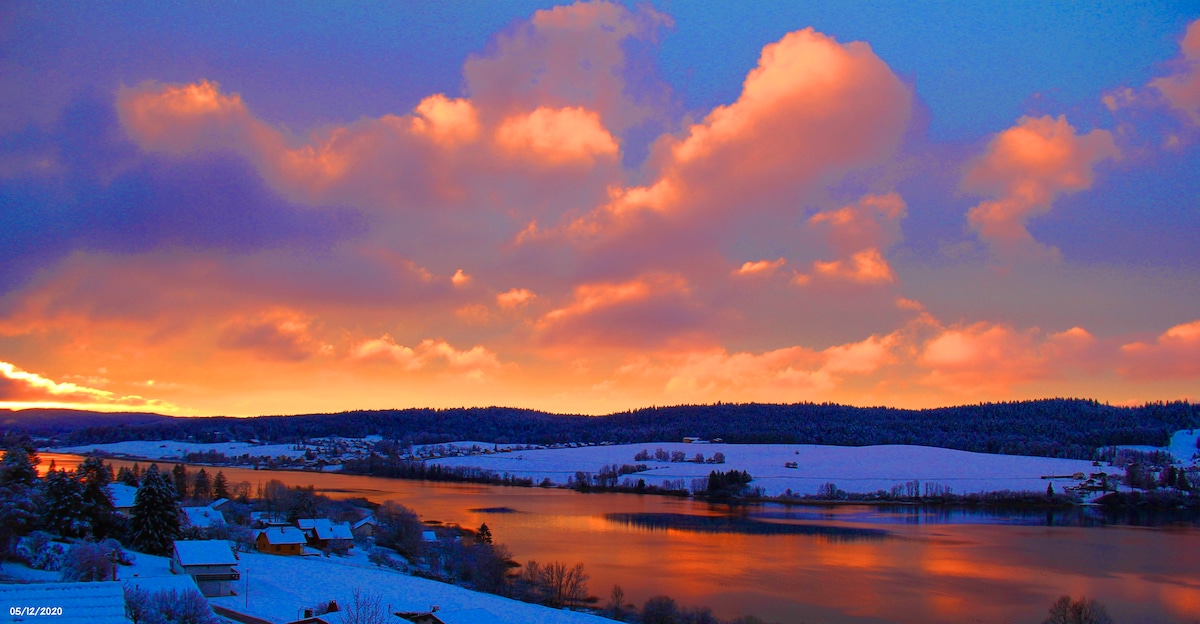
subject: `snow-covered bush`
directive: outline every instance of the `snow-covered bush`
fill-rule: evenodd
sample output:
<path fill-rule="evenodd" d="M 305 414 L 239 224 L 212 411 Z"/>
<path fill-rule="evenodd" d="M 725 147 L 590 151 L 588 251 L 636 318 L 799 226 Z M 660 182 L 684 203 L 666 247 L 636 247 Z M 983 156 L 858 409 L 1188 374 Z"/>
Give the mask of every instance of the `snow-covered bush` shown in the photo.
<path fill-rule="evenodd" d="M 89 542 L 78 542 L 70 546 L 62 558 L 61 571 L 61 579 L 66 582 L 88 582 L 109 580 L 112 575 L 111 569 L 115 564 L 110 558 L 110 553 L 101 544 Z"/>
<path fill-rule="evenodd" d="M 35 569 L 54 571 L 59 570 L 61 566 L 64 550 L 60 544 L 53 542 L 51 534 L 41 531 L 35 531 L 22 538 L 18 544 L 16 551 L 17 557 Z"/>
<path fill-rule="evenodd" d="M 213 613 L 206 599 L 196 589 L 179 592 L 174 590 L 151 592 L 142 589 L 125 586 L 124 591 L 126 617 L 135 624 L 220 624 L 221 620 Z"/>

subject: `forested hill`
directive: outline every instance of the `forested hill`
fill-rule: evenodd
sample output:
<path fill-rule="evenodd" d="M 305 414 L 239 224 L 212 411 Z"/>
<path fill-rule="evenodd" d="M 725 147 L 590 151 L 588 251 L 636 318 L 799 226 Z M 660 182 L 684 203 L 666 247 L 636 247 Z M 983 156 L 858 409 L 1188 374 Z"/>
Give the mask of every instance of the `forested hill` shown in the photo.
<path fill-rule="evenodd" d="M 1097 448 L 1122 444 L 1165 445 L 1173 431 L 1200 426 L 1200 408 L 1187 402 L 1153 403 L 1138 407 L 1115 407 L 1088 400 L 1051 399 L 1045 400 L 963 406 L 923 410 L 854 407 L 831 404 L 727 404 L 649 408 L 603 416 L 558 415 L 511 408 L 420 409 L 365 411 L 290 416 L 173 418 L 142 414 L 111 415 L 82 412 L 48 414 L 33 410 L 0 414 L 1 428 L 55 439 L 64 444 L 111 442 L 132 439 L 170 439 L 209 442 L 240 440 L 287 442 L 334 435 L 356 437 L 372 434 L 417 444 L 466 440 L 532 443 L 579 442 L 643 443 L 680 440 L 684 436 L 720 438 L 729 443 L 797 443 L 843 445 L 912 444 L 982 452 L 1090 459 Z"/>

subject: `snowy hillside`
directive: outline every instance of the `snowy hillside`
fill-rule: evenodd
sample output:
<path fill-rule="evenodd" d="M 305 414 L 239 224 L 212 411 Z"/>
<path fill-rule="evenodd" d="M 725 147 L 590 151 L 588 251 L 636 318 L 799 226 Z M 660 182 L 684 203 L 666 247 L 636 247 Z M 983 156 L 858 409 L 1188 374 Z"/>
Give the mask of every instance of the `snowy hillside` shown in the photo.
<path fill-rule="evenodd" d="M 1114 472 L 1112 467 L 1097 468 L 1089 461 L 974 453 L 940 448 L 895 445 L 860 447 L 804 445 L 746 445 L 663 443 L 517 451 L 465 457 L 449 457 L 429 461 L 448 466 L 470 466 L 561 484 L 578 471 L 597 473 L 605 464 L 645 464 L 651 469 L 622 478 L 645 479 L 648 485 L 682 479 L 689 486 L 692 479 L 707 477 L 712 470 L 743 470 L 752 474 L 754 486 L 762 486 L 768 495 L 779 495 L 789 489 L 798 494 L 815 494 L 822 484 L 831 482 L 847 492 L 870 492 L 915 480 L 940 483 L 958 494 L 1005 489 L 1043 491 L 1047 483 L 1043 476 L 1065 476 L 1103 471 Z M 633 458 L 643 449 L 653 455 L 657 449 L 682 452 L 690 460 L 697 452 L 710 459 L 717 451 L 725 455 L 725 464 L 637 461 Z M 785 466 L 795 461 L 795 469 Z"/>

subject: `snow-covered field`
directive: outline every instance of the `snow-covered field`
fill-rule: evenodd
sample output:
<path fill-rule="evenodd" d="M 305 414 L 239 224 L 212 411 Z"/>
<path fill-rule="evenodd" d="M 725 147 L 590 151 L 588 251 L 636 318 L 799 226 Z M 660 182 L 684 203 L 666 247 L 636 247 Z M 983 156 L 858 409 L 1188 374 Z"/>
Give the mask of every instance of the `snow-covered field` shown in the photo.
<path fill-rule="evenodd" d="M 916 480 L 944 485 L 956 493 L 1006 490 L 1044 491 L 1047 483 L 1041 476 L 1059 476 L 1117 470 L 1110 467 L 1094 467 L 1091 461 L 985 454 L 929 447 L 895 445 L 860 447 L 804 445 L 749 445 L 664 443 L 535 450 L 429 460 L 446 466 L 472 466 L 542 481 L 547 478 L 561 485 L 578 470 L 595 474 L 606 464 L 645 464 L 651 469 L 621 478 L 645 479 L 648 485 L 682 479 L 690 487 L 692 479 L 707 477 L 711 470 L 745 470 L 753 477 L 752 485 L 763 487 L 767 495 L 778 495 L 789 489 L 798 494 L 815 494 L 822 484 L 831 482 L 847 492 L 871 492 Z M 659 447 L 668 452 L 681 451 L 690 459 L 698 452 L 709 458 L 718 451 L 725 455 L 725 464 L 710 464 L 633 461 L 639 450 L 648 450 L 652 456 Z M 795 461 L 796 469 L 784 466 Z"/>
<path fill-rule="evenodd" d="M 467 451 L 475 447 L 490 452 L 472 455 L 439 457 L 427 461 L 448 466 L 471 466 L 562 485 L 578 471 L 597 474 L 603 466 L 645 463 L 651 470 L 621 477 L 644 480 L 649 484 L 683 480 L 685 487 L 713 471 L 743 470 L 752 474 L 754 486 L 762 487 L 767 495 L 779 495 L 790 489 L 795 494 L 814 494 L 826 482 L 848 492 L 871 492 L 916 480 L 943 485 L 958 494 L 1009 489 L 1043 491 L 1047 482 L 1042 476 L 1065 476 L 1098 472 L 1121 473 L 1110 466 L 1097 467 L 1088 461 L 976 453 L 931 447 L 892 445 L 865 447 L 846 447 L 807 445 L 751 445 L 664 443 L 516 450 L 517 445 L 499 445 L 474 440 L 418 447 L 415 451 Z M 209 444 L 167 441 L 129 441 L 124 442 L 50 449 L 55 452 L 78 453 L 99 450 L 115 454 L 153 459 L 178 460 L 186 453 L 213 450 L 234 458 L 239 455 L 300 457 L 305 451 L 286 444 L 258 445 L 241 442 Z M 680 451 L 689 459 L 699 452 L 709 459 L 717 452 L 725 454 L 725 464 L 678 462 L 634 461 L 638 451 L 647 450 L 652 456 L 659 447 L 668 453 Z M 1198 460 L 1196 444 L 1200 429 L 1176 432 L 1167 448 L 1186 466 Z M 1151 451 L 1155 447 L 1126 447 Z M 1057 487 L 1075 482 L 1067 479 Z M 795 461 L 795 469 L 785 466 Z"/>
<path fill-rule="evenodd" d="M 47 449 L 51 452 L 73 454 L 85 454 L 92 451 L 100 451 L 112 454 L 141 458 L 169 460 L 181 460 L 186 453 L 214 451 L 233 458 L 246 454 L 257 457 L 302 457 L 306 452 L 290 444 L 257 445 L 245 442 L 210 443 L 197 443 L 173 441 L 143 441 L 139 440 L 102 444 L 95 444 Z"/>
<path fill-rule="evenodd" d="M 495 621 L 502 624 L 599 624 L 612 621 L 586 614 L 547 608 L 407 575 L 369 563 L 365 555 L 356 549 L 348 557 L 284 556 L 240 552 L 237 567 L 243 578 L 235 583 L 236 596 L 210 598 L 210 603 L 274 622 L 288 622 L 298 619 L 303 610 L 334 599 L 344 608 L 352 602 L 355 589 L 378 597 L 381 607 L 399 611 L 427 611 L 434 605 L 446 613 L 471 609 L 483 609 L 495 616 Z M 136 559 L 132 566 L 119 566 L 119 580 L 137 579 L 139 584 L 149 589 L 173 588 L 182 577 L 170 573 L 168 558 L 131 552 Z M 13 579 L 50 582 L 59 580 L 59 573 L 33 570 L 23 565 L 9 563 L 0 568 L 0 572 Z M 245 596 L 248 578 L 249 600 Z"/>

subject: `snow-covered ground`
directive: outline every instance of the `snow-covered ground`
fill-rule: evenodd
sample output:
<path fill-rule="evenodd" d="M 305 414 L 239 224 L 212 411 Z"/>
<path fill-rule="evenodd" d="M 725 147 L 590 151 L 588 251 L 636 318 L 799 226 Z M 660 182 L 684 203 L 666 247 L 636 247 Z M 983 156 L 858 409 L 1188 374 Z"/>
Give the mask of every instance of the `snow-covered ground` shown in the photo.
<path fill-rule="evenodd" d="M 651 469 L 621 478 L 645 479 L 648 485 L 681 479 L 690 487 L 692 479 L 706 478 L 712 470 L 745 470 L 753 477 L 752 485 L 763 487 L 767 495 L 779 495 L 789 489 L 798 494 L 815 494 L 823 483 L 832 483 L 847 492 L 871 492 L 916 480 L 924 483 L 939 483 L 957 493 L 1005 490 L 1044 491 L 1048 482 L 1041 477 L 1121 471 L 1108 466 L 1096 467 L 1089 461 L 987 454 L 929 447 L 895 445 L 856 447 L 805 445 L 755 445 L 656 443 L 522 451 L 464 457 L 449 457 L 429 461 L 448 466 L 472 466 L 504 473 L 562 484 L 578 470 L 595 474 L 606 464 L 645 464 Z M 725 464 L 676 463 L 633 460 L 638 451 L 647 450 L 652 456 L 657 449 L 683 452 L 689 460 L 698 452 L 710 459 L 717 451 L 725 455 Z M 795 461 L 796 469 L 784 466 Z"/>
<path fill-rule="evenodd" d="M 94 451 L 100 451 L 112 454 L 151 459 L 180 460 L 186 453 L 214 451 L 233 458 L 246 454 L 256 457 L 277 457 L 284 456 L 293 458 L 303 456 L 306 451 L 289 444 L 260 445 L 243 442 L 211 443 L 199 443 L 172 441 L 143 441 L 139 440 L 102 444 L 94 444 L 47 449 L 52 453 L 84 454 Z"/>
<path fill-rule="evenodd" d="M 285 556 L 238 552 L 239 560 L 237 567 L 243 578 L 233 584 L 237 595 L 210 599 L 209 603 L 278 623 L 298 620 L 304 609 L 333 600 L 344 608 L 352 603 L 354 590 L 379 597 L 380 607 L 394 611 L 428 611 L 435 605 L 445 613 L 481 608 L 492 614 L 498 624 L 602 624 L 611 621 L 588 614 L 552 609 L 407 575 L 369 563 L 364 554 L 355 549 L 348 557 Z M 138 579 L 139 584 L 149 589 L 172 588 L 180 578 L 169 571 L 169 559 L 133 552 L 136 559 L 132 566 L 119 566 L 119 580 Z M 59 580 L 59 573 L 34 570 L 20 564 L 9 563 L 0 568 L 0 572 L 13 579 L 50 582 Z"/>
<path fill-rule="evenodd" d="M 1197 447 L 1197 440 L 1200 436 L 1200 429 L 1181 430 L 1174 433 L 1167 447 L 1157 447 L 1145 445 L 1121 445 L 1116 448 L 1123 449 L 1130 449 L 1142 451 L 1149 451 L 1164 450 L 1169 452 L 1181 463 L 1187 466 L 1200 462 L 1200 451 Z"/>

